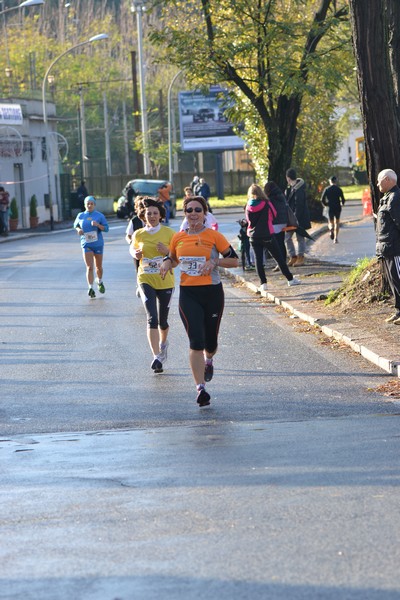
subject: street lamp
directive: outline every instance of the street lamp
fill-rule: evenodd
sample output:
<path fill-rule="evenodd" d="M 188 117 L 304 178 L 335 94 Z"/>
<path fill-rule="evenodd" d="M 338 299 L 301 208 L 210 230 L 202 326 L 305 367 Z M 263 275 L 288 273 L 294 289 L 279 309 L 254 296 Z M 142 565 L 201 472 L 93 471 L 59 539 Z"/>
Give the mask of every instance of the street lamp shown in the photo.
<path fill-rule="evenodd" d="M 20 8 L 29 7 L 37 5 L 42 5 L 44 4 L 44 0 L 26 0 L 20 4 L 16 6 L 7 8 L 1 11 L 0 10 L 0 15 L 1 15 L 10 11 L 16 10 Z"/>
<path fill-rule="evenodd" d="M 51 168 L 52 166 L 50 154 L 50 141 L 47 115 L 46 92 L 46 84 L 47 84 L 50 71 L 59 60 L 67 54 L 80 47 L 101 40 L 108 39 L 108 34 L 99 34 L 92 37 L 88 40 L 79 43 L 69 48 L 54 59 L 47 69 L 42 82 L 42 99 L 43 121 L 46 127 L 46 158 L 47 168 L 48 190 L 50 214 L 50 226 L 52 231 L 54 229 L 53 208 L 52 202 L 51 185 L 52 179 L 51 174 Z M 29 2 L 33 2 L 40 3 L 44 0 L 27 0 L 22 4 L 25 5 Z"/>
<path fill-rule="evenodd" d="M 147 109 L 145 91 L 144 63 L 143 56 L 143 46 L 142 23 L 142 14 L 146 11 L 145 0 L 134 0 L 130 11 L 136 12 L 137 18 L 138 44 L 139 79 L 140 87 L 141 113 L 141 119 L 143 142 L 143 158 L 145 175 L 150 173 L 150 165 L 148 149 L 148 134 L 147 113 Z"/>

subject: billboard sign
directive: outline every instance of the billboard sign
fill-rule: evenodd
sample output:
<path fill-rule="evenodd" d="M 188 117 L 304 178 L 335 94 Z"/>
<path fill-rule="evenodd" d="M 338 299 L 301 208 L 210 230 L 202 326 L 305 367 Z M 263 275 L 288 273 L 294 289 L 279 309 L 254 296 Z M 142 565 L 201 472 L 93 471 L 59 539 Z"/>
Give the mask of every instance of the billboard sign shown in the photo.
<path fill-rule="evenodd" d="M 181 141 L 182 151 L 199 151 L 212 150 L 216 151 L 242 149 L 244 148 L 244 141 L 234 133 L 233 124 L 225 117 L 226 102 L 220 96 L 223 91 L 220 87 L 211 87 L 207 96 L 199 91 L 185 91 L 179 93 L 179 110 Z"/>
<path fill-rule="evenodd" d="M 21 107 L 19 104 L 0 104 L 0 125 L 23 125 L 23 117 Z"/>

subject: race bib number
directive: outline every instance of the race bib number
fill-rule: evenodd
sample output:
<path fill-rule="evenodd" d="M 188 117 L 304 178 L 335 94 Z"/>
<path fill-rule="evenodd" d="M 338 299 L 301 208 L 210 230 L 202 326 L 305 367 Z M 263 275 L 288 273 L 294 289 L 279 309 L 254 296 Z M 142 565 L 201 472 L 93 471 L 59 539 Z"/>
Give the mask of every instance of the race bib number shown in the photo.
<path fill-rule="evenodd" d="M 159 274 L 161 263 L 162 265 L 163 257 L 161 256 L 156 256 L 158 257 L 150 258 L 152 259 L 143 257 L 141 261 L 142 268 L 144 273 L 149 274 Z"/>
<path fill-rule="evenodd" d="M 198 276 L 202 275 L 201 270 L 204 265 L 206 261 L 206 256 L 197 257 L 199 256 L 192 257 L 188 256 L 181 256 L 180 259 L 180 265 L 181 271 L 191 276 Z"/>
<path fill-rule="evenodd" d="M 98 241 L 98 235 L 97 231 L 92 231 L 90 232 L 86 232 L 84 233 L 85 241 L 88 243 L 92 243 Z"/>

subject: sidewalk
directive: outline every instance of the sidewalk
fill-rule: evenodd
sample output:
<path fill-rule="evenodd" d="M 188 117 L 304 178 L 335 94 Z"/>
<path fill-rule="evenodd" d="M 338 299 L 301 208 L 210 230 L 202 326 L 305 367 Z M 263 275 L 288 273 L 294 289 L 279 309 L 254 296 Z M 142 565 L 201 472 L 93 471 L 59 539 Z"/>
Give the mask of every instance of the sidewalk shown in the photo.
<path fill-rule="evenodd" d="M 398 340 L 399 328 L 385 323 L 385 319 L 392 311 L 391 306 L 379 307 L 379 314 L 375 320 L 375 315 L 334 316 L 324 305 L 323 299 L 332 291 L 339 288 L 351 267 L 329 262 L 320 261 L 306 256 L 305 265 L 293 270 L 294 275 L 302 280 L 302 286 L 288 287 L 286 280 L 281 273 L 273 273 L 272 268 L 276 264 L 270 260 L 266 270 L 268 279 L 268 291 L 261 294 L 266 300 L 275 304 L 288 312 L 291 316 L 315 327 L 334 342 L 343 343 L 366 359 L 385 371 L 400 378 L 400 350 Z M 50 232 L 50 224 L 45 224 L 34 230 L 20 230 L 10 233 L 8 237 L 0 237 L 0 243 L 41 235 L 53 235 L 72 227 L 72 222 L 55 223 L 54 230 Z M 235 269 L 224 269 L 226 276 L 244 285 L 250 290 L 258 295 L 259 280 L 255 271 L 245 272 L 240 268 Z M 313 223 L 313 227 L 309 232 L 315 239 L 328 231 L 327 224 Z M 353 226 L 356 220 L 352 220 Z"/>
<path fill-rule="evenodd" d="M 379 313 L 376 320 L 372 314 L 343 315 L 339 317 L 331 314 L 324 304 L 324 299 L 331 291 L 339 288 L 352 267 L 314 259 L 307 256 L 304 266 L 291 269 L 294 275 L 302 280 L 302 286 L 287 287 L 287 282 L 281 273 L 275 273 L 271 270 L 275 265 L 275 261 L 268 261 L 266 271 L 268 282 L 268 292 L 258 292 L 259 280 L 255 271 L 243 272 L 242 268 L 225 270 L 225 276 L 245 285 L 253 292 L 282 308 L 292 316 L 315 327 L 335 343 L 343 343 L 364 358 L 390 374 L 400 378 L 400 350 L 398 341 L 400 329 L 385 323 L 385 317 L 393 312 L 391 305 L 375 308 L 374 313 Z M 309 232 L 315 239 L 328 232 L 327 224 L 313 223 L 313 227 Z"/>

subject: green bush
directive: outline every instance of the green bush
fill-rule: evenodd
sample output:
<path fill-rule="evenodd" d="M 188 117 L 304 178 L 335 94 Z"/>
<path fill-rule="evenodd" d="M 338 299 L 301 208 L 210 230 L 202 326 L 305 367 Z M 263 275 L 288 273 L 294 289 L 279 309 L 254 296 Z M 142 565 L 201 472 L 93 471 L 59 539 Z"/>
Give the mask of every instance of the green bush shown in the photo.
<path fill-rule="evenodd" d="M 13 197 L 10 204 L 10 218 L 13 219 L 18 219 L 19 215 L 17 202 L 15 197 Z"/>
<path fill-rule="evenodd" d="M 30 202 L 30 217 L 37 217 L 37 200 L 35 195 L 32 195 Z"/>

